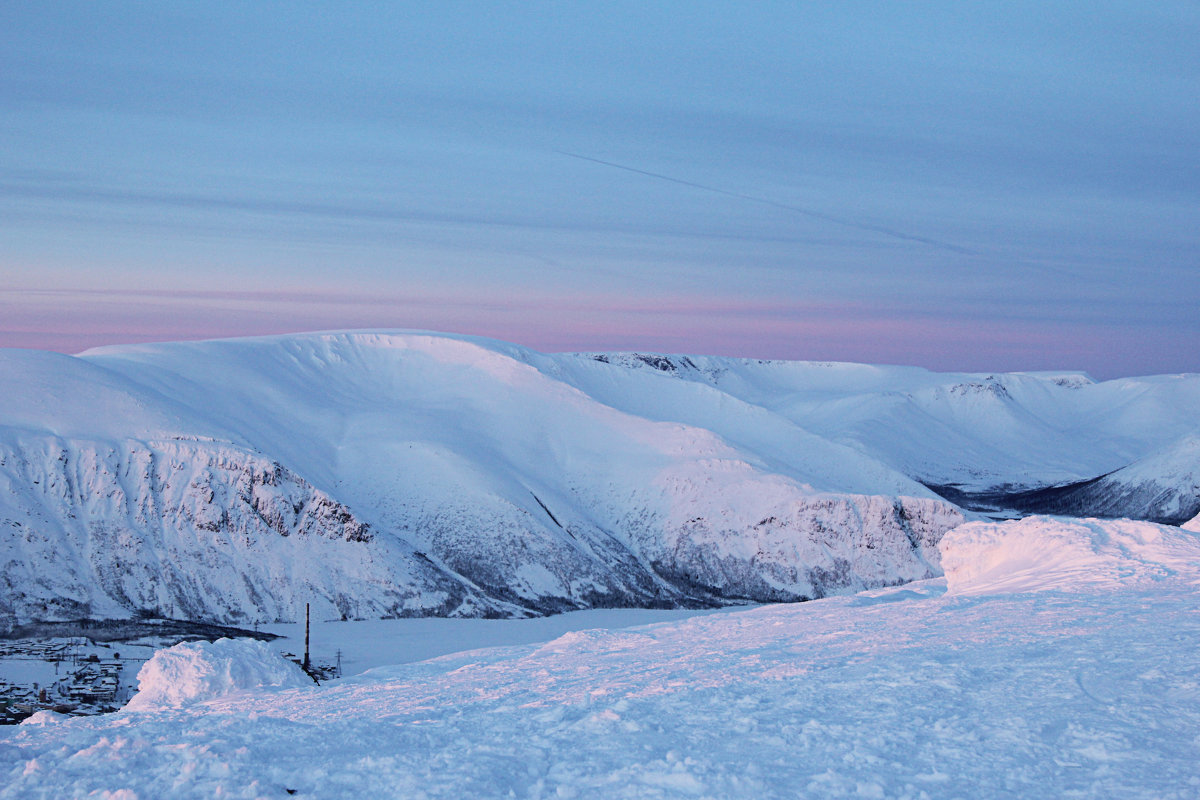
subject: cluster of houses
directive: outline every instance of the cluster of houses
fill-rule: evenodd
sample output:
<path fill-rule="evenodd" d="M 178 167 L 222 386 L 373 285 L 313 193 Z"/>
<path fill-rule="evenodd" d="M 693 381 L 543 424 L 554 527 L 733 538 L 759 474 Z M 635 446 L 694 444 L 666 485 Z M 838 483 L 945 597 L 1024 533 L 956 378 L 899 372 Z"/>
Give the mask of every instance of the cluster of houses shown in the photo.
<path fill-rule="evenodd" d="M 114 710 L 127 699 L 122 691 L 121 677 L 124 664 L 119 652 L 105 653 L 103 658 L 95 652 L 81 653 L 91 643 L 86 640 L 57 640 L 51 641 L 17 640 L 0 643 L 0 659 L 34 662 L 46 664 L 47 677 L 41 682 L 7 682 L 0 677 L 0 724 L 13 724 L 41 710 L 52 710 L 59 713 L 89 715 Z M 48 673 L 53 664 L 53 674 Z"/>
<path fill-rule="evenodd" d="M 120 677 L 122 666 L 118 653 L 114 659 L 102 660 L 93 655 L 80 662 L 78 668 L 73 669 L 69 678 L 56 684 L 56 688 L 60 687 L 63 694 L 78 706 L 98 706 L 102 710 L 109 710 L 117 705 L 117 695 L 120 688 Z"/>

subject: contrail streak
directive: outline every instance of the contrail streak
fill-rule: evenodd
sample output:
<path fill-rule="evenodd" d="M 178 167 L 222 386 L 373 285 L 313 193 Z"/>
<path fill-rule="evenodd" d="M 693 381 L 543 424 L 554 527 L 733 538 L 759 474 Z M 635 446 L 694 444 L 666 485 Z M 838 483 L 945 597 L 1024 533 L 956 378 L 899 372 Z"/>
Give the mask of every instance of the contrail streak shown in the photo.
<path fill-rule="evenodd" d="M 953 244 L 928 237 L 907 233 L 883 226 L 849 220 L 804 207 L 783 203 L 766 198 L 728 190 L 634 167 L 563 150 L 554 150 L 561 155 L 697 189 L 773 207 L 842 226 L 881 234 L 895 239 L 922 244 L 963 255 L 980 255 L 974 251 Z"/>

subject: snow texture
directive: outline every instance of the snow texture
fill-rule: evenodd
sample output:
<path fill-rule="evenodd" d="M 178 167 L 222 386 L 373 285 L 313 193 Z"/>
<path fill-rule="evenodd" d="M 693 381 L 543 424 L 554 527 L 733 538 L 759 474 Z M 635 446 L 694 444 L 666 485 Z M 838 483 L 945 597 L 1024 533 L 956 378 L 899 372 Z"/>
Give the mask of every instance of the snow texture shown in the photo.
<path fill-rule="evenodd" d="M 1200 666 L 1195 657 L 1200 617 L 1194 565 L 1200 563 L 1200 535 L 1147 523 L 1042 519 L 964 527 L 944 539 L 950 581 L 939 579 L 801 604 L 766 606 L 635 628 L 573 632 L 546 643 L 475 651 L 391 667 L 315 687 L 228 694 L 184 706 L 91 718 L 47 719 L 0 733 L 0 798 L 315 797 L 911 798 L 1102 797 L 1181 799 L 1200 795 Z"/>
<path fill-rule="evenodd" d="M 1200 587 L 1200 549 L 1194 533 L 1170 527 L 1128 520 L 1063 519 L 1032 517 L 1000 524 L 977 522 L 963 524 L 946 535 L 940 545 L 947 586 L 952 595 L 971 595 L 1054 590 L 1067 591 L 1120 590 L 1168 579 Z"/>

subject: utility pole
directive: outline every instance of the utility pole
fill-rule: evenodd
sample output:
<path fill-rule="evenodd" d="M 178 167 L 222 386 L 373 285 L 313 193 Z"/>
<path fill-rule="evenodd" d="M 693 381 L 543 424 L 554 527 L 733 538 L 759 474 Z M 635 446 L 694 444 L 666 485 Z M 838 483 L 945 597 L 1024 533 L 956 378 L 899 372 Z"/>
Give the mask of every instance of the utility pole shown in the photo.
<path fill-rule="evenodd" d="M 310 638 L 310 604 L 306 602 L 305 631 L 305 648 L 302 668 L 307 674 L 310 669 L 310 656 L 309 652 Z"/>

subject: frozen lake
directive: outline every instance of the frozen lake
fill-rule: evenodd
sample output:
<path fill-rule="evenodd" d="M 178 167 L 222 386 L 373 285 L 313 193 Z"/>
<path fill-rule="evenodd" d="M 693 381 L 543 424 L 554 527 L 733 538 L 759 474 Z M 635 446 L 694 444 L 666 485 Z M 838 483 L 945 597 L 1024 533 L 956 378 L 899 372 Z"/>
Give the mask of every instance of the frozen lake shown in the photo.
<path fill-rule="evenodd" d="M 569 632 L 596 629 L 617 629 L 663 622 L 673 622 L 692 617 L 743 609 L 748 606 L 734 606 L 721 609 L 650 610 L 646 609 L 604 609 L 573 612 L 547 617 L 511 620 L 421 618 L 415 619 L 353 621 L 311 621 L 310 657 L 316 664 L 336 664 L 339 650 L 343 677 L 382 666 L 417 662 L 453 653 L 493 647 L 531 644 L 551 641 Z M 259 629 L 282 637 L 271 644 L 280 650 L 302 656 L 304 645 L 304 623 L 261 625 Z"/>

